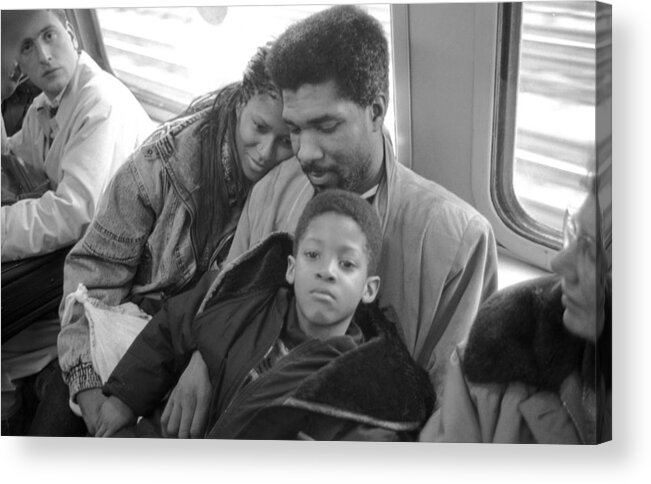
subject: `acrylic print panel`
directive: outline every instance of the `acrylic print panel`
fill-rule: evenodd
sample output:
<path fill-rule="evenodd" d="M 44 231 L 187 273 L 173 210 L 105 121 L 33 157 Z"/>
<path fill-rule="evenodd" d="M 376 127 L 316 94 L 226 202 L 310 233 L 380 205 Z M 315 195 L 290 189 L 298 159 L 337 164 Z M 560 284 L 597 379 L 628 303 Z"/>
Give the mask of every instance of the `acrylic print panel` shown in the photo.
<path fill-rule="evenodd" d="M 611 105 L 610 6 L 591 2 L 527 2 L 519 3 L 365 5 L 283 36 L 294 23 L 329 10 L 325 5 L 269 6 L 127 7 L 67 10 L 77 44 L 127 88 L 159 127 L 156 135 L 134 152 L 107 187 L 83 239 L 67 258 L 64 287 L 58 354 L 66 386 L 59 385 L 59 407 L 49 394 L 39 402 L 65 414 L 79 434 L 154 437 L 162 434 L 240 439 L 364 440 L 592 444 L 610 439 Z M 330 325 L 343 296 L 354 296 L 348 260 L 324 270 L 316 266 L 314 278 L 327 286 L 304 292 L 288 289 L 287 256 L 308 267 L 286 236 L 271 232 L 291 232 L 316 188 L 333 185 L 366 194 L 379 215 L 385 245 L 379 256 L 379 307 L 358 309 L 346 336 L 308 331 L 315 324 Z M 40 29 L 16 48 L 5 35 L 31 25 L 3 30 L 3 59 L 13 71 L 30 69 L 30 59 L 56 67 L 55 35 Z M 99 372 L 99 356 L 134 339 L 119 328 L 155 315 L 166 299 L 168 304 L 126 352 L 110 359 L 116 371 Z M 24 261 L 6 263 L 3 244 L 3 297 L 10 302 L 9 276 L 26 295 L 25 281 L 43 274 L 42 258 L 26 271 Z M 54 119 L 62 131 L 78 104 L 72 82 L 51 99 L 33 101 L 60 105 Z M 248 63 L 258 47 L 280 36 L 267 65 L 279 89 L 265 79 L 266 71 Z M 321 243 L 338 243 L 352 236 L 337 225 Z M 13 334 L 5 336 L 7 304 L 3 304 L 3 373 Z M 25 413 L 19 430 L 3 424 L 3 435 L 28 432 L 30 416 Z M 73 408 L 84 420 L 69 413 L 65 386 L 73 391 Z M 4 213 L 20 210 L 20 202 L 3 209 L 3 227 L 12 235 Z M 45 417 L 37 433 L 56 432 Z M 351 16 L 360 17 L 353 30 L 343 28 Z M 48 375 L 22 382 L 19 392 Z M 29 81 L 48 87 L 35 71 Z M 263 179 L 250 191 L 253 171 Z M 71 130 L 69 140 L 91 136 Z M 11 407 L 9 385 L 2 406 Z M 325 260 L 316 249 L 305 257 Z M 200 277 L 210 266 L 216 275 Z"/>

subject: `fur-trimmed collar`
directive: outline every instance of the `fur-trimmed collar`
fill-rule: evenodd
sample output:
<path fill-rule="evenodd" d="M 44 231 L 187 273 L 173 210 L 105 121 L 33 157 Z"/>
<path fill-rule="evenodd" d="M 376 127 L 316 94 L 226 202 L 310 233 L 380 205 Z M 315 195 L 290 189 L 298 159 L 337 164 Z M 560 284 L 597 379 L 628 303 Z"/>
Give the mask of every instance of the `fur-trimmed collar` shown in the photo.
<path fill-rule="evenodd" d="M 559 277 L 553 276 L 536 279 L 509 287 L 497 293 L 484 303 L 479 312 L 469 336 L 463 357 L 465 374 L 470 381 L 477 383 L 507 383 L 518 381 L 546 390 L 557 391 L 564 379 L 576 370 L 581 370 L 586 349 L 594 353 L 595 347 L 565 329 L 562 319 L 564 309 L 561 300 L 562 292 Z M 599 364 L 608 384 L 610 381 L 610 347 L 611 333 L 610 292 L 607 290 L 606 319 L 604 329 L 598 344 Z"/>

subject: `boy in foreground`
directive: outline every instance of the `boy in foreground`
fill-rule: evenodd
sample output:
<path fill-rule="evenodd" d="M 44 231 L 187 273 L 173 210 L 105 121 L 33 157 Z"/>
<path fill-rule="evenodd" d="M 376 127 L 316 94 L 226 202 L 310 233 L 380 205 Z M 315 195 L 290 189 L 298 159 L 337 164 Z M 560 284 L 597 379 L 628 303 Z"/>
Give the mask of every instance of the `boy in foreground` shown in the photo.
<path fill-rule="evenodd" d="M 103 388 L 109 398 L 100 410 L 97 436 L 110 436 L 136 422 L 136 416 L 149 416 L 172 387 L 194 351 L 198 349 L 206 363 L 215 394 L 209 409 L 209 424 L 205 437 L 234 439 L 397 440 L 413 438 L 433 408 L 435 397 L 427 374 L 412 361 L 394 326 L 373 303 L 381 283 L 376 271 L 382 240 L 379 220 L 371 205 L 356 194 L 340 190 L 328 190 L 310 200 L 298 222 L 293 243 L 287 234 L 277 232 L 234 261 L 211 285 L 208 277 L 189 295 L 170 300 L 162 316 L 156 316 L 136 339 Z M 163 436 L 181 424 L 179 416 L 171 415 Z M 135 436 L 149 436 L 144 419 L 135 430 Z M 134 429 L 126 429 L 116 436 L 134 436 Z"/>

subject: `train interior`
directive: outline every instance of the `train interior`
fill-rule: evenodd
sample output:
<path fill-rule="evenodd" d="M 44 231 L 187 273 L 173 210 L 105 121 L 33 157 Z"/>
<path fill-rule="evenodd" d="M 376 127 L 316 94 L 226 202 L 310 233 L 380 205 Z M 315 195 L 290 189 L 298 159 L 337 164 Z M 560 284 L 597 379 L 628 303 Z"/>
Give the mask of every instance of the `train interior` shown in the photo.
<path fill-rule="evenodd" d="M 550 260 L 561 246 L 561 230 L 565 208 L 579 204 L 586 192 L 580 181 L 591 172 L 605 180 L 601 203 L 607 218 L 610 214 L 611 142 L 610 130 L 611 96 L 611 12 L 603 5 L 584 2 L 529 2 L 515 3 L 364 5 L 382 23 L 391 46 L 391 103 L 385 123 L 392 136 L 398 161 L 444 186 L 478 209 L 491 222 L 499 247 L 499 287 L 548 273 Z M 297 5 L 293 6 L 237 6 L 146 8 L 129 7 L 67 10 L 80 44 L 103 68 L 120 78 L 134 93 L 154 122 L 162 122 L 179 113 L 193 98 L 239 78 L 251 52 L 283 31 L 292 22 L 326 6 Z M 18 130 L 26 108 L 39 90 L 27 80 L 2 106 L 8 135 Z"/>

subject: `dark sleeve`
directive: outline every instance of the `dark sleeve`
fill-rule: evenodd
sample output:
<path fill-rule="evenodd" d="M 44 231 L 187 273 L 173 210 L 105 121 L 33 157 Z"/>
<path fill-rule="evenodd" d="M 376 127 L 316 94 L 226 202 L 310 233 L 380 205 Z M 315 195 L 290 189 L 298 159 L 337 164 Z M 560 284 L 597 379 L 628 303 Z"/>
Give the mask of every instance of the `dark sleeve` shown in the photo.
<path fill-rule="evenodd" d="M 196 340 L 193 328 L 193 321 L 206 292 L 215 277 L 215 272 L 207 272 L 192 290 L 181 293 L 167 300 L 160 311 L 154 316 L 134 341 L 114 370 L 103 388 L 103 392 L 109 396 L 116 396 L 130 407 L 136 415 L 147 415 L 157 407 L 175 383 L 187 365 L 192 354 L 196 348 Z"/>

